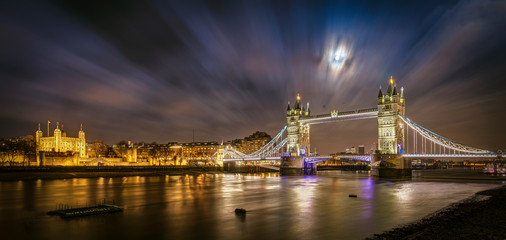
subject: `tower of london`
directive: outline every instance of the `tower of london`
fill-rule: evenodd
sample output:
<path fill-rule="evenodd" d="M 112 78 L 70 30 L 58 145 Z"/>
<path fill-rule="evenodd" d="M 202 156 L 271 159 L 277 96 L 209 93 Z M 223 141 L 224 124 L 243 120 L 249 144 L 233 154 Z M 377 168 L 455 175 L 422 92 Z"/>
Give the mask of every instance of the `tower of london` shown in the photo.
<path fill-rule="evenodd" d="M 38 129 L 35 134 L 37 162 L 40 162 L 40 152 L 48 153 L 52 152 L 59 153 L 68 153 L 73 154 L 77 153 L 79 157 L 83 158 L 86 157 L 86 145 L 85 134 L 82 128 L 82 124 L 78 133 L 78 137 L 67 137 L 66 131 L 63 131 L 63 124 L 61 130 L 59 127 L 59 123 L 57 123 L 53 136 L 49 136 L 44 137 L 39 123 Z"/>

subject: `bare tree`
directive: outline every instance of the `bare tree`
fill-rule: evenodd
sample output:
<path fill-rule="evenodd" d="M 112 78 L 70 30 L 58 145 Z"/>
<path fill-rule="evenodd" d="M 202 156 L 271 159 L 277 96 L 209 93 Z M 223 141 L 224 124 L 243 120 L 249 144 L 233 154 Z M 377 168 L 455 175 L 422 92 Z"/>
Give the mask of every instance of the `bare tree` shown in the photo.
<path fill-rule="evenodd" d="M 19 147 L 17 143 L 17 139 L 13 139 L 3 138 L 4 139 L 0 139 L 0 153 L 2 160 L 2 165 L 4 165 L 7 163 L 11 166 L 13 165 L 15 157 L 20 154 L 19 153 Z"/>
<path fill-rule="evenodd" d="M 151 158 L 156 162 L 157 160 L 159 166 L 160 164 L 161 166 L 160 162 L 160 158 L 162 154 L 161 149 L 163 147 L 155 142 L 152 142 L 149 147 L 149 151 L 148 153 Z"/>
<path fill-rule="evenodd" d="M 123 140 L 119 142 L 118 142 L 113 148 L 117 156 L 124 157 L 125 157 L 127 153 L 127 149 L 129 148 L 128 142 L 124 140 Z"/>
<path fill-rule="evenodd" d="M 102 157 L 106 157 L 108 146 L 106 143 L 101 140 L 97 140 L 93 142 L 91 147 L 91 151 L 90 155 L 91 155 L 94 157 L 98 157 L 98 158 Z"/>
<path fill-rule="evenodd" d="M 172 151 L 171 150 L 168 146 L 162 146 L 162 148 L 161 146 L 159 150 L 160 152 L 160 158 L 164 160 L 164 165 L 167 165 L 167 160 L 171 155 Z"/>
<path fill-rule="evenodd" d="M 23 156 L 22 165 L 25 166 L 25 161 L 29 167 L 30 163 L 30 159 L 34 158 L 36 153 L 35 148 L 36 148 L 35 143 L 33 136 L 29 135 L 29 136 L 22 138 L 17 141 L 17 148 L 18 154 L 19 154 Z"/>

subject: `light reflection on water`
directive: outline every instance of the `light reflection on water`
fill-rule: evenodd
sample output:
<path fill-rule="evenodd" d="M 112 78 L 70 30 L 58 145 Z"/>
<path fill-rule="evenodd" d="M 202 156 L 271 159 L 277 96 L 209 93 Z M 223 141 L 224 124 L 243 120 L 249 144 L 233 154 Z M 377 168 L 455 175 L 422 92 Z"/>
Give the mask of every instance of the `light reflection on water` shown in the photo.
<path fill-rule="evenodd" d="M 20 239 L 131 239 L 141 238 L 166 239 L 360 239 L 389 229 L 397 225 L 414 221 L 451 203 L 469 197 L 478 191 L 496 186 L 489 184 L 405 181 L 389 181 L 374 179 L 362 173 L 337 172 L 325 172 L 318 176 L 282 177 L 275 173 L 251 174 L 205 174 L 199 175 L 99 178 L 83 178 L 79 179 L 0 182 L 0 224 L 4 237 Z M 54 209 L 58 203 L 81 206 L 105 200 L 113 200 L 126 209 L 123 213 L 88 217 L 66 220 L 45 215 L 46 211 Z M 235 216 L 234 208 L 244 208 L 249 211 L 245 217 Z M 357 194 L 359 198 L 349 198 L 348 194 Z"/>

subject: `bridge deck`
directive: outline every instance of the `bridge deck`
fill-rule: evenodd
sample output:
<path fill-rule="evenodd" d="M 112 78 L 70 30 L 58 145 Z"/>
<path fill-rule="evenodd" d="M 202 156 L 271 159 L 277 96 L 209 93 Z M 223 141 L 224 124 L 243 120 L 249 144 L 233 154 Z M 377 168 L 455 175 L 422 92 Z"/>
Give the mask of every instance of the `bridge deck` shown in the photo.
<path fill-rule="evenodd" d="M 493 159 L 499 156 L 496 154 L 403 154 L 403 158 L 418 159 L 422 158 L 431 159 L 467 159 L 477 158 L 484 159 Z M 362 161 L 371 162 L 374 155 L 369 155 L 365 154 L 363 155 L 342 154 L 344 155 L 320 156 L 315 156 L 305 157 L 307 162 L 315 162 L 331 160 L 335 158 L 343 159 L 341 158 L 352 159 Z M 263 158 L 257 157 L 259 158 L 241 158 L 227 159 L 223 159 L 224 162 L 233 161 L 276 161 L 281 160 L 281 157 L 267 157 Z"/>
<path fill-rule="evenodd" d="M 350 159 L 362 161 L 369 162 L 372 160 L 372 155 L 362 155 L 354 154 L 356 155 L 350 154 L 343 154 L 343 155 L 323 156 L 319 156 L 309 157 L 305 158 L 307 162 L 315 162 L 331 160 L 335 158 L 342 159 Z"/>
<path fill-rule="evenodd" d="M 239 158 L 227 159 L 223 159 L 224 162 L 231 161 L 262 161 L 275 160 L 279 160 L 282 158 L 280 157 L 268 157 L 260 158 L 262 157 L 258 157 L 254 158 Z"/>
<path fill-rule="evenodd" d="M 405 158 L 496 158 L 499 156 L 496 154 L 403 154 L 404 159 Z"/>

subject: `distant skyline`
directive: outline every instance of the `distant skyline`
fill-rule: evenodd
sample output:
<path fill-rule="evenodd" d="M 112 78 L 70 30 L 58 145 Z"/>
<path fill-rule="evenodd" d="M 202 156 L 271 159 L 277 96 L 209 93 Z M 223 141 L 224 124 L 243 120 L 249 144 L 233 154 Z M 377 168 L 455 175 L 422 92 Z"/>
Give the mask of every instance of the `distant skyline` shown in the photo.
<path fill-rule="evenodd" d="M 243 138 L 257 131 L 263 131 L 273 136 L 286 124 L 286 103 L 295 101 L 296 94 L 300 92 L 304 106 L 309 101 L 312 114 L 328 113 L 334 109 L 341 111 L 375 107 L 379 86 L 387 87 L 391 75 L 399 87 L 404 87 L 407 116 L 427 129 L 466 145 L 493 150 L 506 148 L 506 18 L 506 1 L 500 1 L 329 1 L 43 1 L 8 1 L 0 3 L 0 127 L 0 137 L 17 137 L 35 133 L 39 122 L 46 136 L 48 119 L 53 130 L 57 121 L 64 124 L 69 135 L 76 136 L 82 122 L 87 141 L 99 139 L 111 144 L 124 140 L 151 142 L 190 142 L 195 128 L 195 141 L 217 141 Z M 377 119 L 371 119 L 311 126 L 311 146 L 321 153 L 332 153 L 363 144 L 368 151 L 377 139 Z"/>

